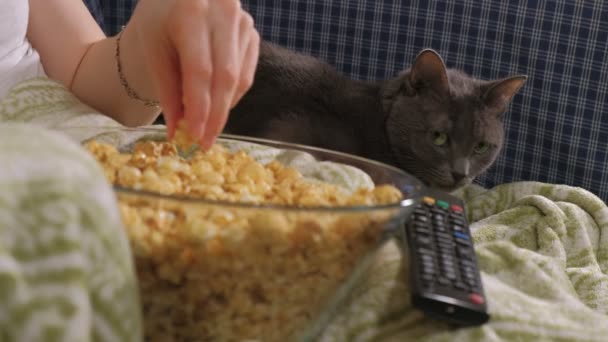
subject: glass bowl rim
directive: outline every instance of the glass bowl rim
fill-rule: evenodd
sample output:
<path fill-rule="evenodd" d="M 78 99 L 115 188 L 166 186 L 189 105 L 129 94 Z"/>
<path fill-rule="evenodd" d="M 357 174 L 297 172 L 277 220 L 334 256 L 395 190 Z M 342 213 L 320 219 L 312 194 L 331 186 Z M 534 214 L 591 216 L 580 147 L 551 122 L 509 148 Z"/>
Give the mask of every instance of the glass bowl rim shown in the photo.
<path fill-rule="evenodd" d="M 246 209 L 275 210 L 298 212 L 348 212 L 352 213 L 378 211 L 394 209 L 402 209 L 418 204 L 422 195 L 422 183 L 413 176 L 403 170 L 387 164 L 366 158 L 346 153 L 310 146 L 253 137 L 222 133 L 217 141 L 241 141 L 276 148 L 292 149 L 305 152 L 317 152 L 329 155 L 340 156 L 349 160 L 354 160 L 387 170 L 409 179 L 414 183 L 409 187 L 414 190 L 405 198 L 398 202 L 369 206 L 364 205 L 348 206 L 296 206 L 283 204 L 235 202 L 223 200 L 214 200 L 190 197 L 185 195 L 168 195 L 150 191 L 113 185 L 114 191 L 119 194 L 134 195 L 170 201 L 175 201 L 187 204 L 199 204 Z M 137 128 L 123 127 L 111 127 L 112 130 L 129 131 L 144 133 L 161 133 L 166 135 L 166 129 L 161 126 L 156 127 L 141 127 Z M 94 136 L 84 142 L 95 140 Z M 402 189 L 398 189 L 403 193 Z"/>

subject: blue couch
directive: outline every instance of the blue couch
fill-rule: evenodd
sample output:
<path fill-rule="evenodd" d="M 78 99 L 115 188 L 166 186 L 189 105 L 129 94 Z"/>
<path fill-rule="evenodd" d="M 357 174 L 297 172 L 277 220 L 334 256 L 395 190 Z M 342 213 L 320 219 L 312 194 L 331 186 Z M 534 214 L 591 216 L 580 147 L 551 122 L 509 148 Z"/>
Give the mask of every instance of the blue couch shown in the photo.
<path fill-rule="evenodd" d="M 325 60 L 355 79 L 382 79 L 391 77 L 408 65 L 422 48 L 431 47 L 439 51 L 448 65 L 482 78 L 497 78 L 516 73 L 528 74 L 530 78 L 523 90 L 515 98 L 506 119 L 506 145 L 495 165 L 476 181 L 486 187 L 519 180 L 531 180 L 580 186 L 608 201 L 608 172 L 605 168 L 608 160 L 608 64 L 606 60 L 608 43 L 608 15 L 608 3 L 596 1 L 540 1 L 536 0 L 482 1 L 467 0 L 459 1 L 318 0 L 244 0 L 243 5 L 254 17 L 263 38 Z M 107 34 L 114 34 L 126 21 L 134 5 L 135 0 L 85 0 Z"/>

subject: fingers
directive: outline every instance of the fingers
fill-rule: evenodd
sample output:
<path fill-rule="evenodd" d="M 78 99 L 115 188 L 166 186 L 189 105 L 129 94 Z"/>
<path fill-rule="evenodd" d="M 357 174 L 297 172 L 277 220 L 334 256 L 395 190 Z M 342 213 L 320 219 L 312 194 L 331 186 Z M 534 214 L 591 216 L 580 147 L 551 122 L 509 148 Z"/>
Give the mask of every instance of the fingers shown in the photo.
<path fill-rule="evenodd" d="M 240 1 L 234 0 L 215 1 L 211 0 L 176 1 L 173 14 L 170 19 L 168 34 L 176 52 L 177 60 L 173 65 L 177 65 L 178 70 L 169 68 L 158 61 L 155 66 L 163 76 L 158 79 L 160 99 L 165 109 L 168 132 L 172 136 L 179 118 L 185 118 L 192 139 L 199 142 L 204 149 L 209 148 L 224 128 L 230 110 L 246 92 L 252 84 L 259 52 L 259 36 L 254 27 L 252 17 L 241 9 Z M 171 72 L 182 76 L 169 78 Z"/>
<path fill-rule="evenodd" d="M 180 63 L 182 70 L 182 82 L 183 96 L 182 100 L 184 107 L 184 116 L 189 128 L 190 135 L 196 140 L 203 136 L 209 115 L 211 102 L 211 94 L 210 94 L 213 63 L 209 50 L 209 38 L 207 32 L 203 32 L 199 35 L 188 38 L 188 46 L 180 56 Z"/>
<path fill-rule="evenodd" d="M 223 128 L 237 87 L 239 77 L 241 60 L 240 35 L 240 3 L 235 1 L 224 1 L 224 6 L 217 6 L 217 13 L 212 13 L 214 26 L 212 37 L 213 41 L 212 50 L 214 65 L 212 79 L 212 85 L 211 94 L 212 98 L 211 107 L 211 115 L 206 127 L 206 132 L 201 141 L 202 148 L 208 148 L 212 144 Z M 221 22 L 217 23 L 218 18 Z"/>
<path fill-rule="evenodd" d="M 211 98 L 210 90 L 213 71 L 213 59 L 210 51 L 212 42 L 210 38 L 211 33 L 206 20 L 201 20 L 201 16 L 206 15 L 208 7 L 198 4 L 187 6 L 182 10 L 194 15 L 181 14 L 176 16 L 175 25 L 173 29 L 174 43 L 179 55 L 179 65 L 182 82 L 179 86 L 182 90 L 182 96 L 180 100 L 183 105 L 183 115 L 188 127 L 190 136 L 197 141 L 203 136 L 210 112 Z M 189 2 L 193 4 L 197 2 Z"/>
<path fill-rule="evenodd" d="M 174 50 L 163 48 L 155 48 L 153 52 L 148 60 L 149 70 L 151 70 L 152 79 L 156 87 L 156 93 L 158 94 L 167 127 L 168 138 L 172 139 L 175 131 L 176 125 L 183 115 L 182 96 L 181 89 L 181 75 L 176 55 L 169 52 Z"/>
<path fill-rule="evenodd" d="M 260 39 L 258 32 L 253 28 L 253 19 L 248 14 L 241 22 L 241 46 L 244 47 L 244 52 L 242 55 L 240 77 L 235 96 L 233 98 L 230 108 L 233 108 L 244 95 L 249 90 L 253 83 L 259 55 Z"/>
<path fill-rule="evenodd" d="M 207 127 L 207 131 L 203 139 L 202 144 L 203 148 L 207 148 L 211 146 L 226 124 L 230 109 L 234 107 L 237 103 L 252 85 L 259 54 L 259 35 L 255 29 L 253 20 L 250 15 L 245 12 L 241 11 L 238 20 L 238 36 L 234 38 L 236 44 L 236 50 L 233 46 L 231 53 L 236 53 L 235 59 L 229 59 L 224 68 L 219 68 L 219 72 L 224 71 L 224 74 L 216 74 L 218 68 L 214 68 L 214 86 L 218 86 L 212 92 L 213 102 L 216 106 L 212 111 Z M 219 59 L 216 63 L 221 63 L 227 59 Z"/>

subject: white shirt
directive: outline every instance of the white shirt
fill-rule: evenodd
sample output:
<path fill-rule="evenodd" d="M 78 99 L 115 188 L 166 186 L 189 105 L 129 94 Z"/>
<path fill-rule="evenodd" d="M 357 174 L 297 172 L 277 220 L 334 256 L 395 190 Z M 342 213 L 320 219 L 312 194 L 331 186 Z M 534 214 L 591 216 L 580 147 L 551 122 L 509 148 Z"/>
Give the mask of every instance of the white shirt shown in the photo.
<path fill-rule="evenodd" d="M 4 98 L 9 89 L 18 83 L 29 78 L 45 75 L 38 53 L 32 47 L 26 37 L 29 13 L 29 0 L 0 0 L 0 99 Z"/>

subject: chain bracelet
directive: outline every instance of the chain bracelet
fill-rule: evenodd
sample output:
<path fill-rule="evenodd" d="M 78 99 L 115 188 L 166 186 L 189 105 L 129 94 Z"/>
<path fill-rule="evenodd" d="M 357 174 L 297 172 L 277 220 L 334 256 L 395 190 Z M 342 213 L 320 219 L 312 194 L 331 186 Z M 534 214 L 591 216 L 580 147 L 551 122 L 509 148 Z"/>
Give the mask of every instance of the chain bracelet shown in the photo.
<path fill-rule="evenodd" d="M 140 97 L 137 93 L 129 84 L 124 74 L 122 69 L 122 65 L 120 59 L 120 41 L 125 27 L 123 26 L 117 37 L 116 41 L 116 45 L 115 56 L 118 74 L 120 81 L 128 96 L 132 99 L 142 102 L 145 106 L 159 108 L 160 103 L 158 101 L 147 99 Z"/>

